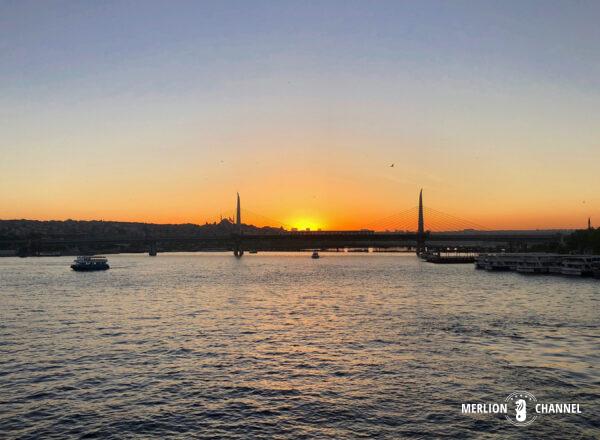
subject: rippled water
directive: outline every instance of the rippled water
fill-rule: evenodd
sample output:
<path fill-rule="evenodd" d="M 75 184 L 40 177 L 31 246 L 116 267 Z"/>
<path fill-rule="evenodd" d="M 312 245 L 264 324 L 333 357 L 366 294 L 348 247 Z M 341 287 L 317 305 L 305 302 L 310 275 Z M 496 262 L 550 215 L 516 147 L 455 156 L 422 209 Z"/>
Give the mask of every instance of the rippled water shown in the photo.
<path fill-rule="evenodd" d="M 486 273 L 467 266 L 430 265 L 407 255 L 324 254 L 321 260 L 311 260 L 307 254 L 258 254 L 236 259 L 228 254 L 164 254 L 154 258 L 141 255 L 110 255 L 111 271 L 79 274 L 68 269 L 70 258 L 0 259 L 0 437 L 31 438 L 310 438 L 598 438 L 600 434 L 600 282 L 594 280 L 523 276 L 512 273 Z M 502 416 L 461 414 L 461 403 L 500 402 L 513 390 L 527 390 L 543 401 L 580 402 L 582 415 L 543 415 L 526 429 L 512 426 Z"/>

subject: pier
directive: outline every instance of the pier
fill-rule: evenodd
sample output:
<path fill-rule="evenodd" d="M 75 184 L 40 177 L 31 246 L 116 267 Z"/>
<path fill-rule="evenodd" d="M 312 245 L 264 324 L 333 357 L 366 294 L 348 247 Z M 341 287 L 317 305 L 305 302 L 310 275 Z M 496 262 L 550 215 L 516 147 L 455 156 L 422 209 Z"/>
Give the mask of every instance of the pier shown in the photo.
<path fill-rule="evenodd" d="M 425 261 L 430 263 L 441 264 L 467 264 L 474 263 L 476 258 L 477 254 L 470 252 L 462 252 L 458 251 L 454 252 L 444 252 L 439 251 L 435 252 L 428 252 L 421 255 L 421 258 Z"/>

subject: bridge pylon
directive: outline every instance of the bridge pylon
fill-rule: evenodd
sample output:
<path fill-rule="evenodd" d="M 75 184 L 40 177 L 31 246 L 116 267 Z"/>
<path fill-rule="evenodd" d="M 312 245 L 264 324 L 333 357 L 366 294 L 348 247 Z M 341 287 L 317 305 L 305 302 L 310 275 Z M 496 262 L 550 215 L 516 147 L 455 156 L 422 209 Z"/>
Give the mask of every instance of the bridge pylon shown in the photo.
<path fill-rule="evenodd" d="M 416 252 L 418 257 L 425 252 L 425 236 L 424 223 L 423 200 L 423 191 L 421 188 L 419 196 L 418 219 L 417 242 Z"/>
<path fill-rule="evenodd" d="M 241 206 L 239 193 L 237 193 L 237 198 L 236 215 L 236 219 L 237 233 L 241 234 Z"/>

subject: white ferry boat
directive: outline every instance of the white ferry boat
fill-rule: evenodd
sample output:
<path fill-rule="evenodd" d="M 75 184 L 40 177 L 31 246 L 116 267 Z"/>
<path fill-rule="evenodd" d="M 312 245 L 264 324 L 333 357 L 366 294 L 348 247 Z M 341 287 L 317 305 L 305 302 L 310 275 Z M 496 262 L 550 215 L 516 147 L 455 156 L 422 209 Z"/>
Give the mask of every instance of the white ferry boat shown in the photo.
<path fill-rule="evenodd" d="M 501 253 L 499 254 L 491 254 L 486 257 L 484 266 L 486 270 L 491 271 L 515 271 L 517 267 L 517 263 L 519 259 L 518 255 L 514 254 L 506 253 Z"/>
<path fill-rule="evenodd" d="M 600 263 L 600 256 L 592 256 L 581 255 L 577 256 L 568 256 L 563 259 L 561 272 L 563 275 L 578 276 L 592 276 Z"/>
<path fill-rule="evenodd" d="M 550 273 L 552 267 L 559 266 L 561 265 L 562 258 L 560 255 L 546 254 L 531 254 L 529 255 L 523 255 L 521 260 L 517 262 L 516 271 L 520 273 L 529 274 L 546 274 Z"/>
<path fill-rule="evenodd" d="M 107 258 L 103 256 L 78 256 L 74 261 L 70 268 L 76 271 L 94 271 L 107 270 L 111 267 L 108 265 Z"/>

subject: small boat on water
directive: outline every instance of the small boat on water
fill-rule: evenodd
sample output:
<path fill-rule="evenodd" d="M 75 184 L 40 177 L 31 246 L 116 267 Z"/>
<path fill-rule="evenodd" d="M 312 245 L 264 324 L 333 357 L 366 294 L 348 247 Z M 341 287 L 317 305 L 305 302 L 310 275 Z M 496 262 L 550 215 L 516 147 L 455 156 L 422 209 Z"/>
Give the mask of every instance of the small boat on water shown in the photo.
<path fill-rule="evenodd" d="M 313 252 L 311 256 L 312 259 L 319 259 L 320 257 L 317 250 L 313 251 Z"/>
<path fill-rule="evenodd" d="M 110 267 L 107 262 L 107 258 L 103 256 L 78 256 L 74 261 L 70 268 L 76 271 L 93 271 L 108 270 Z"/>

